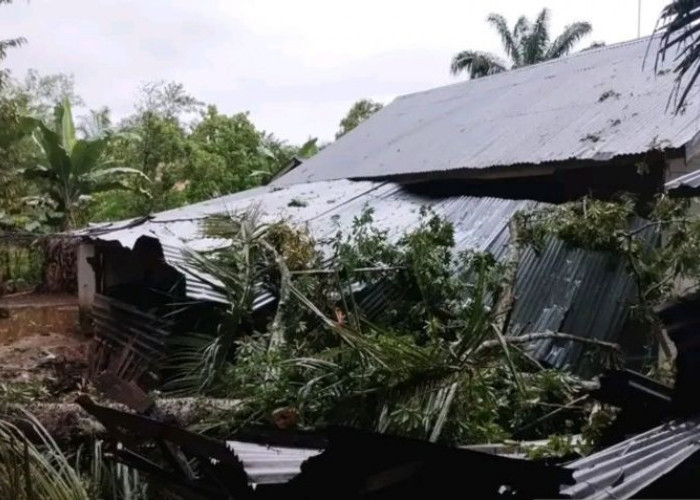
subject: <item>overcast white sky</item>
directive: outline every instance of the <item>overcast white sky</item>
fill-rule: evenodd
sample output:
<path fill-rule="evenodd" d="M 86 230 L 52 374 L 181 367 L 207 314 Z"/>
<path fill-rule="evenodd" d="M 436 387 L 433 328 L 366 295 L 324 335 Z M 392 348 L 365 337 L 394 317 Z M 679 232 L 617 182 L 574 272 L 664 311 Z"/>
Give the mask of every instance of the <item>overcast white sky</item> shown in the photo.
<path fill-rule="evenodd" d="M 0 7 L 0 38 L 22 35 L 28 39 L 28 46 L 12 51 L 5 63 L 18 77 L 32 67 L 43 73 L 63 72 L 75 75 L 77 91 L 90 107 L 109 106 L 117 118 L 130 113 L 138 85 L 149 80 L 173 80 L 182 82 L 191 94 L 227 113 L 249 110 L 256 125 L 282 138 L 299 143 L 309 136 L 331 139 L 350 104 L 365 96 L 386 102 L 400 95 L 455 82 L 448 70 L 451 56 L 461 49 L 477 49 L 500 53 L 499 40 L 484 20 L 490 12 L 499 12 L 512 23 L 521 13 L 533 18 L 544 5 L 550 7 L 555 35 L 570 21 L 591 21 L 595 33 L 580 46 L 596 41 L 612 43 L 637 37 L 637 0 L 227 0 L 15 0 L 16 4 Z M 650 33 L 666 0 L 642 0 L 642 35 Z"/>

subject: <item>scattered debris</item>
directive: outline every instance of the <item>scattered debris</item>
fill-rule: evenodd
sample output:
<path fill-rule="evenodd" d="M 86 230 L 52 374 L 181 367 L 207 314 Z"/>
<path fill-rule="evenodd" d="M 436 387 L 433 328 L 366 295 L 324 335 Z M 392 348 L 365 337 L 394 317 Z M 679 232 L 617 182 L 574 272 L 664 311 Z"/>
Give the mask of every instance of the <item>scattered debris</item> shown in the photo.
<path fill-rule="evenodd" d="M 308 206 L 307 202 L 298 198 L 294 198 L 289 201 L 289 202 L 287 206 L 290 207 L 297 207 L 299 208 Z"/>
<path fill-rule="evenodd" d="M 602 93 L 598 100 L 599 104 L 605 101 L 610 98 L 620 99 L 621 94 L 613 90 L 609 90 Z"/>
<path fill-rule="evenodd" d="M 581 142 L 584 142 L 589 141 L 593 143 L 595 143 L 599 142 L 601 138 L 599 133 L 589 133 L 581 139 Z"/>
<path fill-rule="evenodd" d="M 84 396 L 78 403 L 102 423 L 115 441 L 153 445 L 163 453 L 166 465 L 160 466 L 139 455 L 131 444 L 126 448 L 113 450 L 117 459 L 149 474 L 150 478 L 166 490 L 190 495 L 194 498 L 299 498 L 316 499 L 335 498 L 350 499 L 371 497 L 386 499 L 414 498 L 432 495 L 441 498 L 450 497 L 463 486 L 463 471 L 470 471 L 470 493 L 480 498 L 506 496 L 520 498 L 551 498 L 557 496 L 561 486 L 573 483 L 572 472 L 560 467 L 525 460 L 509 458 L 481 452 L 444 446 L 421 441 L 341 428 L 333 428 L 315 435 L 280 434 L 289 442 L 315 440 L 317 444 L 323 442 L 322 448 L 277 447 L 269 438 L 258 446 L 231 440 L 228 445 L 149 418 L 99 406 Z"/>

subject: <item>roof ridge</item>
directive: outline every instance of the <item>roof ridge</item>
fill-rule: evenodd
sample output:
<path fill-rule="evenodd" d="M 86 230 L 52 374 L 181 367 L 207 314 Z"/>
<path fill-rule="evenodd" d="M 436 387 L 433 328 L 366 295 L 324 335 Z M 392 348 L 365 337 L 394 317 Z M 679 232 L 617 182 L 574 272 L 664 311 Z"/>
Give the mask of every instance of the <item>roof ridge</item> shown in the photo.
<path fill-rule="evenodd" d="M 498 73 L 478 78 L 464 80 L 428 89 L 410 93 L 399 96 L 394 100 L 398 100 L 438 89 L 447 88 L 459 85 L 476 84 L 483 81 L 492 81 L 495 79 L 504 77 L 511 74 L 531 70 L 534 68 L 560 63 L 567 60 L 585 56 L 603 51 L 617 49 L 626 46 L 649 41 L 657 35 L 652 34 L 645 36 L 623 41 L 586 50 L 586 49 L 557 58 L 547 60 L 534 64 L 514 68 Z"/>

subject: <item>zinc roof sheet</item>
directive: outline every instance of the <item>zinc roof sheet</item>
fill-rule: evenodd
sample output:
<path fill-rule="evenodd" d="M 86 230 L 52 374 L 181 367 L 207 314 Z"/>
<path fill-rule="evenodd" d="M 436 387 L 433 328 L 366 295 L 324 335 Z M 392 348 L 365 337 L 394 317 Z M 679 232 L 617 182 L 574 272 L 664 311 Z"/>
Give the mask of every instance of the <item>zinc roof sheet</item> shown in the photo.
<path fill-rule="evenodd" d="M 276 181 L 278 185 L 346 178 L 387 178 L 431 172 L 523 165 L 535 165 L 574 160 L 606 161 L 617 156 L 642 154 L 649 151 L 681 148 L 691 141 L 700 130 L 700 100 L 693 99 L 682 113 L 675 114 L 669 103 L 674 84 L 674 74 L 667 66 L 654 71 L 654 61 L 658 40 L 648 37 L 578 53 L 558 59 L 486 77 L 399 97 L 360 125 Z"/>

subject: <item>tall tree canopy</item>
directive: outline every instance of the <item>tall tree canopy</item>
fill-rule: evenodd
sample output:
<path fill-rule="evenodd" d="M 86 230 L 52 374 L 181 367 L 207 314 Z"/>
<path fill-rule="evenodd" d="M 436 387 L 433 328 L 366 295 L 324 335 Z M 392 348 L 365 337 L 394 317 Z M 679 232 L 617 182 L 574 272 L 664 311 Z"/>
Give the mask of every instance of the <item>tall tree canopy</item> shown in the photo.
<path fill-rule="evenodd" d="M 353 104 L 345 117 L 341 121 L 339 125 L 340 127 L 336 135 L 336 140 L 355 128 L 362 122 L 378 111 L 383 108 L 383 104 L 373 101 L 370 99 L 361 99 Z"/>
<path fill-rule="evenodd" d="M 450 70 L 454 74 L 468 73 L 471 78 L 481 77 L 515 68 L 534 64 L 563 56 L 571 52 L 578 41 L 590 33 L 593 27 L 587 22 L 576 22 L 568 25 L 560 35 L 552 39 L 550 32 L 550 11 L 545 7 L 533 22 L 521 15 L 511 30 L 506 20 L 501 14 L 490 14 L 486 20 L 497 32 L 501 39 L 504 50 L 510 61 L 506 62 L 492 54 L 473 50 L 467 50 L 460 52 L 453 57 Z"/>

